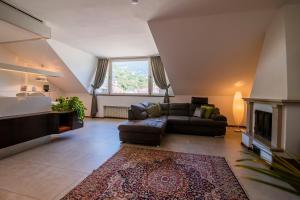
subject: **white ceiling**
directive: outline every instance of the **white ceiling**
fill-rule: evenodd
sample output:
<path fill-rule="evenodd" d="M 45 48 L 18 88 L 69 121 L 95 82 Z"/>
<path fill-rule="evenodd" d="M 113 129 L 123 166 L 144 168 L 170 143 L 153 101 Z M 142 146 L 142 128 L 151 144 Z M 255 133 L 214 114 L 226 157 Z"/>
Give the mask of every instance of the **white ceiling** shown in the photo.
<path fill-rule="evenodd" d="M 131 5 L 129 0 L 37 0 L 9 0 L 19 7 L 23 8 L 44 21 L 52 28 L 52 36 L 53 38 L 78 48 L 94 54 L 98 56 L 117 57 L 134 56 L 145 56 L 159 53 L 158 52 L 147 23 L 148 20 L 162 18 L 197 16 L 234 12 L 259 10 L 279 8 L 286 0 L 140 0 L 139 5 Z"/>

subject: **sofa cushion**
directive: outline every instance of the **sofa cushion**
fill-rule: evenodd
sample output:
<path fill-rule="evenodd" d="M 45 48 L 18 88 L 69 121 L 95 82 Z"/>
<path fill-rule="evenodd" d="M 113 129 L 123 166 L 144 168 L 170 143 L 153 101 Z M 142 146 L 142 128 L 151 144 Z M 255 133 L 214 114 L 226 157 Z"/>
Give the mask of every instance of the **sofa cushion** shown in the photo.
<path fill-rule="evenodd" d="M 174 116 L 189 116 L 189 110 L 190 104 L 188 103 L 172 103 L 170 104 L 169 115 Z"/>
<path fill-rule="evenodd" d="M 201 108 L 205 109 L 205 111 L 203 117 L 203 118 L 207 119 L 211 118 L 211 116 L 214 112 L 214 110 L 215 108 L 211 106 L 206 105 L 202 105 Z"/>
<path fill-rule="evenodd" d="M 143 120 L 147 118 L 148 116 L 147 112 L 146 111 L 146 107 L 142 104 L 134 104 L 136 105 L 131 105 L 131 109 L 133 116 L 134 119 L 137 120 Z"/>
<path fill-rule="evenodd" d="M 164 103 L 160 103 L 159 106 L 160 104 L 161 111 L 161 115 L 169 115 L 169 108 L 170 104 Z"/>
<path fill-rule="evenodd" d="M 225 127 L 227 126 L 227 122 L 221 121 L 216 121 L 212 119 L 205 119 L 197 117 L 190 117 L 190 125 L 196 126 L 200 126 L 215 127 Z"/>
<path fill-rule="evenodd" d="M 189 125 L 189 123 L 190 117 L 188 116 L 168 116 L 168 120 L 167 123 L 171 125 Z"/>
<path fill-rule="evenodd" d="M 205 108 L 201 107 L 196 107 L 196 108 L 193 115 L 194 117 L 198 117 L 203 118 L 203 117 L 205 113 Z"/>
<path fill-rule="evenodd" d="M 123 123 L 118 126 L 119 131 L 132 132 L 154 133 L 160 133 L 164 132 L 164 129 L 166 125 L 166 118 L 162 117 L 160 118 L 150 118 L 143 120 L 137 120 L 127 121 Z"/>
<path fill-rule="evenodd" d="M 212 117 L 213 120 L 218 121 L 223 121 L 227 122 L 227 118 L 225 116 L 218 114 L 214 115 Z"/>
<path fill-rule="evenodd" d="M 156 103 L 154 103 L 145 101 L 145 102 L 140 103 L 146 108 L 154 104 Z"/>
<path fill-rule="evenodd" d="M 154 104 L 146 108 L 146 111 L 149 117 L 151 118 L 160 117 L 161 115 L 161 109 L 159 104 Z"/>

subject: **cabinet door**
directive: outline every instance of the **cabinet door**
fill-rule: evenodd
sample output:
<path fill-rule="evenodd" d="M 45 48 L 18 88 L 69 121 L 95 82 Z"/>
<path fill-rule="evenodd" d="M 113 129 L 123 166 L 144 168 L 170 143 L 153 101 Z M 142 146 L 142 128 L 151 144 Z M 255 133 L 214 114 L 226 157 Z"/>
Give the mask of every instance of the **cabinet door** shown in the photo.
<path fill-rule="evenodd" d="M 37 138 L 42 137 L 47 135 L 47 121 L 47 115 L 34 115 L 36 116 L 32 116 L 17 118 L 13 121 L 14 131 L 14 140 L 15 144 L 28 141 Z"/>
<path fill-rule="evenodd" d="M 12 145 L 13 143 L 13 137 L 12 120 L 10 119 L 6 119 L 8 120 L 0 120 L 0 148 L 4 148 Z"/>

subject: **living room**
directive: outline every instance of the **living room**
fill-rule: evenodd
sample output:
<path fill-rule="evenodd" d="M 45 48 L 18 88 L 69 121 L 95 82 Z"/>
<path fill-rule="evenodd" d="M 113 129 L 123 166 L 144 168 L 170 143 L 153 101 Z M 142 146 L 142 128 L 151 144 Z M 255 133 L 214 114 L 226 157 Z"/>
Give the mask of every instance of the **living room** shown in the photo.
<path fill-rule="evenodd" d="M 300 192 L 299 159 L 300 151 L 299 120 L 300 114 L 299 67 L 300 37 L 300 5 L 298 0 L 143 0 L 53 0 L 49 1 L 25 0 L 0 0 L 0 123 L 0 199 L 299 199 Z"/>

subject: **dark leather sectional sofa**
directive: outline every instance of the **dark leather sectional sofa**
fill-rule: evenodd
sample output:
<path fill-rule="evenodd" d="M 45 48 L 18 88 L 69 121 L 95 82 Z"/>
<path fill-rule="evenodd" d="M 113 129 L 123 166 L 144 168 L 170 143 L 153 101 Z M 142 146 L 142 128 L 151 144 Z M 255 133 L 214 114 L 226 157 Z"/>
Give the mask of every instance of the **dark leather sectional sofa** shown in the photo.
<path fill-rule="evenodd" d="M 201 105 L 208 104 L 208 98 L 193 98 L 191 103 L 180 103 L 160 104 L 162 116 L 155 118 L 146 118 L 141 120 L 137 120 L 132 110 L 129 110 L 129 120 L 119 125 L 119 133 L 120 141 L 124 142 L 141 144 L 150 145 L 160 145 L 161 139 L 165 133 L 170 133 L 193 134 L 205 136 L 221 136 L 225 135 L 226 131 L 227 121 L 226 117 L 220 114 L 218 109 L 214 109 L 217 111 L 208 119 L 193 116 L 196 107 Z M 143 103 L 138 105 L 142 109 L 147 107 L 147 103 Z"/>

